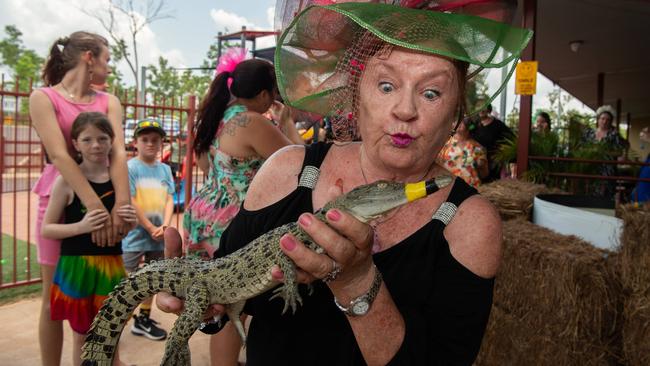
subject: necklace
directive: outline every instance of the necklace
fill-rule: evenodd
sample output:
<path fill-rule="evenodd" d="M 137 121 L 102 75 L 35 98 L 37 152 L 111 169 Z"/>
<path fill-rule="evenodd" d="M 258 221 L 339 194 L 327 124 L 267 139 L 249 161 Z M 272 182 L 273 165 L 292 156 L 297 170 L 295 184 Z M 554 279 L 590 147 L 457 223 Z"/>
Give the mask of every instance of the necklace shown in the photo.
<path fill-rule="evenodd" d="M 404 205 L 402 205 L 392 211 L 389 215 L 373 220 L 369 224 L 373 231 L 373 237 L 372 254 L 376 253 L 380 251 L 382 247 L 381 241 L 378 235 L 378 231 L 377 229 L 379 225 L 390 220 L 395 217 Z M 359 164 L 361 173 L 364 180 L 365 184 L 369 184 L 368 180 L 365 173 L 361 160 L 361 155 L 362 151 L 360 147 L 359 158 Z M 422 181 L 430 172 L 435 164 L 435 159 L 425 173 L 418 181 Z"/>
<path fill-rule="evenodd" d="M 62 80 L 60 83 L 61 86 L 68 95 L 68 97 L 74 100 L 78 99 L 66 88 Z"/>

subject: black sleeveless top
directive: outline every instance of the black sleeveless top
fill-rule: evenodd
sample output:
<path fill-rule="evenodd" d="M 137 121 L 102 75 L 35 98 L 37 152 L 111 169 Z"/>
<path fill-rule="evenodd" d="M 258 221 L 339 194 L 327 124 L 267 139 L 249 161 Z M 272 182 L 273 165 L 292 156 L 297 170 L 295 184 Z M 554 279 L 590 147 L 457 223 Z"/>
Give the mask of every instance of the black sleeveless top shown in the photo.
<path fill-rule="evenodd" d="M 99 247 L 92 242 L 91 233 L 87 233 L 68 238 L 62 240 L 61 247 L 61 255 L 75 256 L 84 255 L 118 255 L 122 254 L 121 241 L 112 246 Z M 107 209 L 111 211 L 115 202 L 115 194 L 112 182 L 109 180 L 105 183 L 96 183 L 89 181 L 91 186 Z M 64 213 L 66 224 L 80 222 L 88 211 L 75 192 L 73 200 L 65 209 Z"/>
<path fill-rule="evenodd" d="M 406 330 L 404 342 L 390 365 L 471 365 L 478 352 L 490 312 L 494 280 L 481 278 L 468 270 L 452 257 L 442 231 L 455 213 L 454 208 L 477 191 L 460 179 L 456 179 L 448 198 L 429 223 L 401 242 L 386 250 L 373 255 L 374 262 L 382 274 L 386 285 L 405 322 Z M 334 306 L 332 294 L 323 282 L 315 281 L 313 295 L 308 295 L 307 286 L 299 285 L 303 303 L 293 315 L 290 311 L 282 315 L 283 300 L 279 298 L 269 301 L 271 291 L 247 301 L 245 312 L 252 315 L 247 341 L 247 366 L 264 365 L 365 365 L 364 361 L 345 315 Z M 222 256 L 233 252 L 267 231 L 293 221 L 303 212 L 313 212 L 311 193 L 317 179 L 305 178 L 305 172 L 320 167 L 331 145 L 319 143 L 306 147 L 302 176 L 297 189 L 276 203 L 256 211 L 248 211 L 242 207 L 221 238 L 220 248 L 215 256 Z"/>

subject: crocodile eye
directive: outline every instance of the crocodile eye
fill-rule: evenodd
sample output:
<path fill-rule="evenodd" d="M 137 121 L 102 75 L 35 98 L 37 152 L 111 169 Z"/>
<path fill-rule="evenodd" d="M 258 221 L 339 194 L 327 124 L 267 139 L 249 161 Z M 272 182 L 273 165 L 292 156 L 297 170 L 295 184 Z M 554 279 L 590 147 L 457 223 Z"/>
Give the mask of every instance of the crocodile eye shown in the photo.
<path fill-rule="evenodd" d="M 386 188 L 387 184 L 385 183 L 381 183 L 377 185 L 379 189 L 380 188 Z"/>

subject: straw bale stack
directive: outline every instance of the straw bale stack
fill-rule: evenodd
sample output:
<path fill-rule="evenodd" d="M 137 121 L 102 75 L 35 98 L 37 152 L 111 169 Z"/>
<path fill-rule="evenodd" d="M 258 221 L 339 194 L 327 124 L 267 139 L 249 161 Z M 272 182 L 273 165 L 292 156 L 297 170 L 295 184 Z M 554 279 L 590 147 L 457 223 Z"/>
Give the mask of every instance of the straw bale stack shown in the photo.
<path fill-rule="evenodd" d="M 504 258 L 495 286 L 493 309 L 476 365 L 550 365 L 554 366 L 571 365 L 615 365 L 620 357 L 616 343 L 620 336 L 617 310 L 620 306 L 617 286 L 606 257 L 612 253 L 596 248 L 573 236 L 564 236 L 521 219 L 504 222 Z"/>
<path fill-rule="evenodd" d="M 507 220 L 521 217 L 526 219 L 530 219 L 534 197 L 539 194 L 548 193 L 559 193 L 559 190 L 552 190 L 541 184 L 536 184 L 520 180 L 510 179 L 502 179 L 497 181 L 482 185 L 478 189 L 481 194 L 492 202 L 497 208 L 503 220 Z"/>
<path fill-rule="evenodd" d="M 624 300 L 623 313 L 624 320 L 622 338 L 623 347 L 625 358 L 625 363 L 632 366 L 650 365 L 650 207 L 636 208 L 631 205 L 620 206 L 620 216 L 624 221 L 624 225 L 618 259 L 619 264 L 620 278 L 625 296 Z"/>

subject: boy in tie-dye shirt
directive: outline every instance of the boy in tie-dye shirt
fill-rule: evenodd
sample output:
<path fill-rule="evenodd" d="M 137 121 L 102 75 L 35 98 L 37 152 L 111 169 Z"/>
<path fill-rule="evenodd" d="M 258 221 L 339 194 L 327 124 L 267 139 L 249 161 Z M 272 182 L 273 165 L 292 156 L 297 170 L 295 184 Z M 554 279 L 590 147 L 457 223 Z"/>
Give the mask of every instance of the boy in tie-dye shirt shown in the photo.
<path fill-rule="evenodd" d="M 163 232 L 170 224 L 173 212 L 173 199 L 174 185 L 170 167 L 157 160 L 165 132 L 157 120 L 146 119 L 138 122 L 134 132 L 135 146 L 138 153 L 136 157 L 128 161 L 129 180 L 133 206 L 135 206 L 139 225 L 128 234 L 122 242 L 124 266 L 128 272 L 136 271 L 141 261 L 145 263 L 164 258 Z M 131 331 L 134 335 L 141 335 L 153 340 L 162 340 L 166 338 L 166 331 L 156 326 L 157 322 L 150 318 L 152 297 L 142 302 L 139 314 L 135 316 Z"/>

